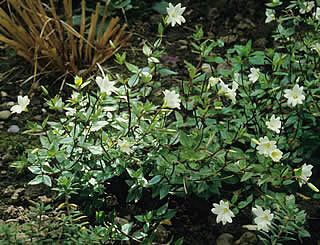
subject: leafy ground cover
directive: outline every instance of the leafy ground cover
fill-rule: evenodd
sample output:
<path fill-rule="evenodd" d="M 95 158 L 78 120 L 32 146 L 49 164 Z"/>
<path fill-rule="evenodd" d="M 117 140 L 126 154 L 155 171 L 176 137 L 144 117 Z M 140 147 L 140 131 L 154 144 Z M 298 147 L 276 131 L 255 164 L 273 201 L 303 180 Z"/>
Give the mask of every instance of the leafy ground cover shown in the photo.
<path fill-rule="evenodd" d="M 226 45 L 214 51 L 219 55 L 224 53 L 235 44 L 246 45 L 251 38 L 253 48 L 260 50 L 278 44 L 272 42 L 271 35 L 272 25 L 265 25 L 265 6 L 259 1 L 247 1 L 244 9 L 242 1 L 229 1 L 227 6 L 224 1 L 212 3 L 208 1 L 202 1 L 198 3 L 185 1 L 182 6 L 188 6 L 185 15 L 187 22 L 182 26 L 169 29 L 163 44 L 168 52 L 161 56 L 161 60 L 169 68 L 179 73 L 183 77 L 188 77 L 183 60 L 197 60 L 199 56 L 189 51 L 193 48 L 190 44 L 197 27 L 202 27 L 204 35 L 202 39 L 222 39 Z M 54 113 L 47 108 L 43 112 L 43 101 L 40 96 L 41 91 L 38 91 L 40 97 L 34 96 L 29 111 L 21 116 L 12 116 L 2 124 L 1 139 L 1 191 L 2 195 L 0 219 L 5 220 L 22 218 L 27 216 L 21 215 L 26 207 L 36 201 L 41 201 L 45 203 L 53 203 L 55 199 L 55 193 L 51 192 L 44 186 L 40 188 L 33 186 L 25 185 L 34 177 L 27 171 L 23 171 L 19 174 L 15 169 L 8 168 L 9 164 L 22 157 L 22 153 L 32 145 L 39 144 L 37 137 L 30 137 L 20 134 L 26 127 L 25 120 L 34 120 L 43 121 L 48 113 Z M 213 244 L 219 235 L 228 232 L 232 233 L 236 241 L 246 230 L 241 225 L 251 223 L 249 208 L 244 208 L 237 216 L 232 223 L 225 226 L 216 223 L 215 216 L 208 211 L 212 208 L 212 202 L 218 203 L 221 198 L 213 197 L 208 200 L 193 195 L 186 197 L 170 197 L 170 208 L 176 208 L 178 214 L 169 222 L 164 222 L 161 237 L 158 243 L 166 243 L 172 234 L 175 238 L 184 237 L 184 244 Z M 141 199 L 135 204 L 126 202 L 126 194 L 129 188 L 123 177 L 115 178 L 106 185 L 106 189 L 108 204 L 104 211 L 108 213 L 116 207 L 118 211 L 117 216 L 130 220 L 134 216 L 142 213 L 146 210 L 153 210 L 161 208 L 166 202 L 155 202 L 150 191 L 145 190 Z M 154 13 L 142 14 L 137 19 L 134 12 L 127 12 L 127 17 L 133 36 L 130 46 L 126 49 L 128 61 L 135 64 L 145 58 L 136 50 L 141 50 L 146 40 L 156 40 L 158 26 L 161 16 Z M 297 194 L 298 205 L 308 212 L 307 227 L 313 238 L 286 244 L 315 244 L 320 239 L 316 229 L 319 224 L 319 200 L 310 200 L 305 196 Z M 28 89 L 28 84 L 22 84 L 18 87 L 16 80 L 25 80 L 30 74 L 31 68 L 26 68 L 25 72 L 16 77 L 12 73 L 6 74 L 4 69 L 6 81 L 1 83 L 1 103 L 5 108 L 6 102 L 16 101 L 16 95 Z M 230 198 L 241 186 L 224 183 L 222 187 L 225 197 Z M 22 60 L 14 56 L 5 61 L 3 66 L 12 67 L 25 67 Z M 119 67 L 113 62 L 109 62 L 105 67 L 112 73 L 119 72 Z M 173 80 L 169 78 L 161 85 L 169 89 L 182 77 Z M 17 134 L 7 133 L 7 129 L 14 124 L 18 125 L 21 129 Z M 56 81 L 53 86 L 48 85 L 50 91 L 60 89 L 60 82 Z M 222 64 L 213 69 L 230 69 L 231 64 Z M 97 222 L 94 212 L 88 219 L 92 223 Z M 86 207 L 91 205 L 84 205 L 84 200 L 80 198 L 79 206 Z M 63 96 L 69 96 L 70 89 L 63 91 Z M 313 183 L 319 187 L 319 182 L 315 179 Z M 316 150 L 312 158 L 317 159 Z M 3 56 L 8 58 L 8 51 Z M 314 170 L 315 177 L 318 170 Z"/>

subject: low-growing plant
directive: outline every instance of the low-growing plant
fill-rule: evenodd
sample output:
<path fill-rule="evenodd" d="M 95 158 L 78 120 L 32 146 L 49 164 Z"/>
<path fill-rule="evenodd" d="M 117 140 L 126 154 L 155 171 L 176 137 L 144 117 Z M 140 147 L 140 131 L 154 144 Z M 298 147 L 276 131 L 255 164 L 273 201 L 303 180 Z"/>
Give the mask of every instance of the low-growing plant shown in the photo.
<path fill-rule="evenodd" d="M 182 15 L 185 9 L 179 4 L 175 6 L 169 3 L 168 15 L 164 20 L 165 25 L 159 24 L 159 38 L 153 42 L 145 42 L 142 51 L 146 58 L 145 67 L 140 67 L 127 61 L 125 53 L 117 53 L 115 61 L 128 69 L 131 75 L 119 74 L 106 74 L 103 68 L 98 64 L 101 74 L 95 78 L 99 91 L 85 89 L 91 81 L 84 81 L 78 76 L 68 85 L 74 89 L 71 97 L 65 100 L 57 95 L 46 101 L 50 109 L 57 112 L 52 119 L 46 118 L 41 124 L 29 123 L 30 129 L 26 133 L 41 133 L 40 139 L 42 146 L 29 152 L 27 159 L 30 165 L 29 170 L 36 176 L 29 184 L 45 184 L 51 187 L 58 181 L 57 189 L 60 194 L 72 199 L 72 188 L 76 187 L 78 196 L 84 196 L 84 200 L 104 203 L 105 184 L 119 177 L 128 184 L 127 202 L 138 202 L 149 188 L 153 199 L 161 200 L 165 204 L 135 218 L 140 222 L 144 222 L 143 231 L 135 230 L 132 222 L 121 227 L 122 234 L 128 239 L 137 239 L 142 242 L 151 242 L 153 227 L 165 220 L 171 220 L 175 213 L 170 207 L 169 195 L 184 196 L 194 194 L 208 200 L 214 200 L 217 195 L 223 200 L 213 204 L 212 213 L 217 215 L 217 223 L 228 224 L 240 212 L 251 206 L 255 225 L 244 224 L 248 229 L 261 231 L 260 239 L 267 244 L 275 244 L 292 239 L 301 239 L 310 235 L 304 227 L 306 215 L 296 202 L 295 195 L 301 189 L 312 195 L 309 191 L 320 192 L 310 180 L 314 163 L 311 157 L 320 144 L 315 141 L 312 150 L 303 145 L 308 139 L 313 140 L 319 120 L 318 54 L 307 49 L 294 48 L 297 43 L 294 38 L 278 26 L 279 33 L 274 35 L 276 39 L 287 44 L 261 51 L 255 51 L 250 40 L 244 45 L 236 45 L 223 56 L 213 52 L 224 45 L 222 41 L 203 40 L 203 30 L 199 27 L 193 36 L 192 47 L 199 58 L 196 62 L 184 61 L 188 77 L 184 77 L 173 71 L 161 66 L 160 55 L 164 53 L 161 44 L 166 26 L 180 24 L 186 21 Z M 230 69 L 206 69 L 219 64 L 231 64 Z M 234 187 L 238 190 L 227 194 L 223 192 L 225 185 Z M 165 88 L 162 81 L 172 79 L 171 85 Z M 50 93 L 43 87 L 47 97 Z M 270 6 L 277 6 L 276 0 Z"/>

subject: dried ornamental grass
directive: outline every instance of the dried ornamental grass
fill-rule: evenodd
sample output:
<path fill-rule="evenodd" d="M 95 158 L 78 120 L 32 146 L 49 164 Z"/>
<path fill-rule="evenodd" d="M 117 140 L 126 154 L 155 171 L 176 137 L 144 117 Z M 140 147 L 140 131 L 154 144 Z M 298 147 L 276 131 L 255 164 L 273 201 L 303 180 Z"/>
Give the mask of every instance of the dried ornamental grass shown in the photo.
<path fill-rule="evenodd" d="M 61 19 L 57 14 L 53 0 L 50 0 L 50 6 L 46 6 L 39 0 L 7 0 L 7 4 L 9 12 L 0 7 L 0 41 L 5 43 L 16 50 L 17 54 L 21 56 L 31 63 L 34 67 L 35 75 L 39 71 L 44 71 L 60 72 L 64 74 L 69 73 L 76 75 L 84 75 L 92 70 L 96 65 L 96 63 L 103 63 L 113 55 L 117 50 L 125 45 L 131 36 L 125 32 L 127 25 L 120 26 L 118 17 L 112 18 L 104 31 L 104 27 L 106 22 L 108 6 L 109 1 L 105 6 L 103 15 L 98 26 L 100 3 L 97 4 L 95 12 L 91 16 L 91 20 L 90 25 L 86 26 L 86 5 L 85 0 L 81 2 L 82 11 L 79 31 L 75 30 L 72 21 L 72 0 L 64 0 L 64 14 L 65 20 Z M 110 44 L 111 40 L 113 44 L 112 48 Z"/>

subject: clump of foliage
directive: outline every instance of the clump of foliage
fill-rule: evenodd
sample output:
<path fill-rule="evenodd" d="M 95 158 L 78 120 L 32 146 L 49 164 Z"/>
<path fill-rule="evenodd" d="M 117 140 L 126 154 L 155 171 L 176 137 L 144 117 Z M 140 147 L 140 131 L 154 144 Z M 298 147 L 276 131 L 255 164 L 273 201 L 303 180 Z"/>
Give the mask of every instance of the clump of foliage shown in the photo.
<path fill-rule="evenodd" d="M 140 67 L 127 61 L 125 53 L 117 53 L 115 61 L 120 65 L 125 66 L 132 75 L 128 77 L 122 74 L 106 74 L 103 68 L 98 64 L 101 74 L 95 78 L 99 91 L 86 91 L 85 87 L 93 81 L 84 81 L 78 76 L 68 84 L 74 90 L 70 98 L 64 100 L 57 95 L 46 100 L 50 109 L 58 111 L 53 119 L 46 118 L 41 124 L 29 123 L 30 129 L 26 133 L 41 133 L 40 139 L 42 146 L 29 152 L 26 161 L 30 164 L 29 169 L 36 176 L 29 184 L 45 184 L 56 189 L 67 204 L 74 194 L 97 204 L 92 211 L 98 213 L 97 219 L 109 220 L 98 207 L 105 203 L 105 184 L 120 176 L 128 184 L 127 202 L 138 202 L 149 189 L 154 199 L 165 203 L 160 207 L 135 216 L 136 220 L 121 226 L 121 239 L 135 239 L 147 244 L 153 241 L 155 231 L 159 224 L 173 220 L 176 211 L 170 207 L 170 196 L 186 196 L 194 194 L 205 199 L 215 201 L 214 197 L 219 196 L 221 202 L 213 204 L 212 213 L 217 216 L 217 223 L 227 224 L 246 208 L 251 207 L 253 224 L 242 224 L 247 228 L 259 232 L 260 240 L 269 245 L 311 236 L 305 227 L 306 214 L 296 202 L 297 197 L 306 196 L 298 193 L 303 191 L 316 199 L 319 189 L 311 182 L 312 170 L 316 165 L 312 158 L 314 151 L 320 147 L 319 141 L 315 140 L 320 113 L 318 63 L 320 51 L 317 35 L 319 15 L 304 16 L 298 13 L 303 7 L 298 2 L 292 1 L 290 7 L 292 16 L 275 16 L 275 10 L 282 3 L 274 0 L 267 11 L 267 21 L 279 20 L 274 38 L 281 44 L 277 47 L 256 52 L 249 41 L 244 45 L 234 45 L 223 57 L 212 53 L 215 49 L 224 45 L 221 40 L 203 40 L 203 30 L 199 27 L 192 37 L 193 52 L 199 55 L 198 63 L 183 61 L 189 77 L 184 78 L 175 72 L 160 65 L 160 56 L 164 51 L 161 46 L 164 30 L 163 24 L 159 24 L 159 38 L 144 45 L 142 51 L 146 58 L 145 66 Z M 165 26 L 185 23 L 183 6 L 169 4 L 168 15 L 164 20 Z M 231 69 L 214 71 L 205 68 L 224 63 L 233 64 Z M 295 32 L 297 23 L 307 21 L 310 32 Z M 236 186 L 238 190 L 229 194 L 223 192 L 225 184 Z M 174 78 L 175 82 L 170 88 L 163 88 L 161 81 Z M 313 142 L 312 149 L 305 146 L 306 140 Z M 43 87 L 47 97 L 50 93 Z"/>
<path fill-rule="evenodd" d="M 79 30 L 77 30 L 73 24 L 72 13 L 72 0 L 64 0 L 64 18 L 60 17 L 53 0 L 50 0 L 50 6 L 44 4 L 39 0 L 32 1 L 26 0 L 22 1 L 6 0 L 8 12 L 4 8 L 0 8 L 0 40 L 16 50 L 18 55 L 23 57 L 34 66 L 35 72 L 43 70 L 64 73 L 70 73 L 74 75 L 88 73 L 94 68 L 96 63 L 103 63 L 113 55 L 120 48 L 126 44 L 131 35 L 125 32 L 127 25 L 120 26 L 118 17 L 113 17 L 110 21 L 107 20 L 108 4 L 105 5 L 102 17 L 99 18 L 100 3 L 97 3 L 96 10 L 91 16 L 89 26 L 86 19 L 86 7 L 85 0 L 81 1 L 82 10 Z"/>

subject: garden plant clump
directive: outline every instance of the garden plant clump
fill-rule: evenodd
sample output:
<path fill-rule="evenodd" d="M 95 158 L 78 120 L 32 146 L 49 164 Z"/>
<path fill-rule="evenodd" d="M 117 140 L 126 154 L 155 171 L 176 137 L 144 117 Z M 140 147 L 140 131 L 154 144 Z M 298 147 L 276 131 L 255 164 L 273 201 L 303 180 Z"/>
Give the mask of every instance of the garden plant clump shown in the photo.
<path fill-rule="evenodd" d="M 115 63 L 127 68 L 130 75 L 107 73 L 101 65 L 97 64 L 100 73 L 93 82 L 77 76 L 68 84 L 73 90 L 72 95 L 66 101 L 58 95 L 49 98 L 49 91 L 43 87 L 49 109 L 57 112 L 54 118 L 47 117 L 41 124 L 29 122 L 30 129 L 24 133 L 40 134 L 41 147 L 28 151 L 26 161 L 28 168 L 35 176 L 28 184 L 44 184 L 56 191 L 67 211 L 65 222 L 84 228 L 87 224 L 79 224 L 80 216 L 74 210 L 73 201 L 75 197 L 93 215 L 98 226 L 79 231 L 65 229 L 66 234 L 75 233 L 81 238 L 92 236 L 92 241 L 99 243 L 118 240 L 129 240 L 144 244 L 151 244 L 161 224 L 174 222 L 176 210 L 170 206 L 172 198 L 193 195 L 212 201 L 212 210 L 208 209 L 208 215 L 214 215 L 217 224 L 226 225 L 233 222 L 242 212 L 251 215 L 251 223 L 240 224 L 245 228 L 257 232 L 259 239 L 265 244 L 282 244 L 290 240 L 302 240 L 310 236 L 306 224 L 306 213 L 298 204 L 298 197 L 319 198 L 318 189 L 312 181 L 312 171 L 318 167 L 319 156 L 314 155 L 320 147 L 318 129 L 320 115 L 319 98 L 319 62 L 320 48 L 318 33 L 320 17 L 320 9 L 315 1 L 291 1 L 286 7 L 278 0 L 267 3 L 266 23 L 274 22 L 276 28 L 273 37 L 277 47 L 256 51 L 249 40 L 246 45 L 236 45 L 220 57 L 213 52 L 225 44 L 220 40 L 203 40 L 203 29 L 198 27 L 192 37 L 193 52 L 199 55 L 199 60 L 184 61 L 187 77 L 161 65 L 161 54 L 165 53 L 162 44 L 167 28 L 177 28 L 188 20 L 183 17 L 186 8 L 181 4 L 174 5 L 169 3 L 166 16 L 158 26 L 159 39 L 145 42 L 142 51 L 145 56 L 145 65 L 141 67 L 127 61 L 125 52 L 115 54 Z M 125 181 L 128 187 L 126 202 L 135 204 L 148 195 L 159 204 L 157 208 L 136 215 L 133 220 L 120 224 L 116 222 L 116 211 L 104 213 L 106 184 L 120 178 Z M 25 111 L 29 103 L 29 98 L 20 96 L 17 104 L 10 109 L 16 114 Z M 211 67 L 221 64 L 231 64 L 232 69 L 202 69 L 204 64 Z M 69 241 L 76 239 L 61 232 L 50 239 Z M 183 238 L 172 237 L 173 244 L 183 244 Z M 234 186 L 234 192 L 224 192 L 225 186 Z M 172 80 L 171 86 L 163 86 L 163 80 Z"/>

